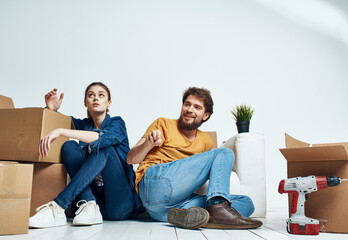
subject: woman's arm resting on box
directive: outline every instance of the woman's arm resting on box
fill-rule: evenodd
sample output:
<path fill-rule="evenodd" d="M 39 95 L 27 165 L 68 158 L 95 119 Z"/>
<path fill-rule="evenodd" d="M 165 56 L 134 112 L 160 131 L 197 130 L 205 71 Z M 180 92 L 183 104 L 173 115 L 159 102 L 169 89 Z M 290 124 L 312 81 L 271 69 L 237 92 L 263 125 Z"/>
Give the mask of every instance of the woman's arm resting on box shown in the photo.
<path fill-rule="evenodd" d="M 83 142 L 90 143 L 98 139 L 99 137 L 99 133 L 97 132 L 92 131 L 76 130 L 67 129 L 57 128 L 41 139 L 39 146 L 39 156 L 42 156 L 43 158 L 47 156 L 50 149 L 50 144 L 57 138 L 61 136 L 64 136 L 70 138 L 76 139 Z"/>

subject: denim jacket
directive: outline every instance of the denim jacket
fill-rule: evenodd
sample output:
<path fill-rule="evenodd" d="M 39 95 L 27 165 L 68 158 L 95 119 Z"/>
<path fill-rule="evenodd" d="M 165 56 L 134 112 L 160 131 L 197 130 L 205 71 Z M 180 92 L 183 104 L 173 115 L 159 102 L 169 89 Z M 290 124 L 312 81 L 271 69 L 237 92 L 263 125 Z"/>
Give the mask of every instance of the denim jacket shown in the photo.
<path fill-rule="evenodd" d="M 125 123 L 122 118 L 118 116 L 111 118 L 109 114 L 106 114 L 106 116 L 100 128 L 101 129 L 94 129 L 94 123 L 92 119 L 93 118 L 77 119 L 72 116 L 72 120 L 75 126 L 75 129 L 80 130 L 94 131 L 99 133 L 99 138 L 89 144 L 81 141 L 79 141 L 80 148 L 88 147 L 92 151 L 96 151 L 97 155 L 100 148 L 103 148 L 111 146 L 114 148 L 122 163 L 124 172 L 128 178 L 129 185 L 131 186 L 135 203 L 136 209 L 142 211 L 138 208 L 141 208 L 141 203 L 139 198 L 135 190 L 135 174 L 133 170 L 132 165 L 128 165 L 126 161 L 126 157 L 130 149 L 129 144 Z"/>

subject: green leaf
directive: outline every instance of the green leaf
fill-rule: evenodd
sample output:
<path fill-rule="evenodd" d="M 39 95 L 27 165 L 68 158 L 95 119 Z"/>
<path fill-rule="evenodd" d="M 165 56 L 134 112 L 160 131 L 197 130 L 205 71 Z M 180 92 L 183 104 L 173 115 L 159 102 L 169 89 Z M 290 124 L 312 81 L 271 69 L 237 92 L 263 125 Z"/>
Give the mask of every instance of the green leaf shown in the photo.
<path fill-rule="evenodd" d="M 245 104 L 241 104 L 236 106 L 231 110 L 231 112 L 235 121 L 250 121 L 253 115 L 254 111 L 254 109 L 250 108 L 252 107 Z"/>

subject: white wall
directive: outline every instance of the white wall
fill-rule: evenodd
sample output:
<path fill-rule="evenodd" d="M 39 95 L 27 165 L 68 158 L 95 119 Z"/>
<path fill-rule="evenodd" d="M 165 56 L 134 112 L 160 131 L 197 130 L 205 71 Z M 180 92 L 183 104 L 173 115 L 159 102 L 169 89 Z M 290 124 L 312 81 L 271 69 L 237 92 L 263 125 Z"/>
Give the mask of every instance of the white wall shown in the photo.
<path fill-rule="evenodd" d="M 0 2 L 0 94 L 12 97 L 16 107 L 44 106 L 43 94 L 55 87 L 66 94 L 60 112 L 78 117 L 84 117 L 83 94 L 86 86 L 93 81 L 102 81 L 111 88 L 113 104 L 110 111 L 114 115 L 121 115 L 127 123 L 130 142 L 135 143 L 154 119 L 160 116 L 178 118 L 183 90 L 190 86 L 206 87 L 211 90 L 215 103 L 214 113 L 211 119 L 202 126 L 202 130 L 217 130 L 219 143 L 238 133 L 230 111 L 235 104 L 248 103 L 256 109 L 251 124 L 251 132 L 265 133 L 268 208 L 286 208 L 287 197 L 277 192 L 278 182 L 286 176 L 286 162 L 278 149 L 284 147 L 284 132 L 288 133 L 296 138 L 310 143 L 348 141 L 348 109 L 347 104 L 348 50 L 344 42 L 292 19 L 273 9 L 262 1 L 226 0 L 187 0 L 167 1 L 163 0 L 103 1 L 86 0 L 82 1 L 13 0 Z"/>

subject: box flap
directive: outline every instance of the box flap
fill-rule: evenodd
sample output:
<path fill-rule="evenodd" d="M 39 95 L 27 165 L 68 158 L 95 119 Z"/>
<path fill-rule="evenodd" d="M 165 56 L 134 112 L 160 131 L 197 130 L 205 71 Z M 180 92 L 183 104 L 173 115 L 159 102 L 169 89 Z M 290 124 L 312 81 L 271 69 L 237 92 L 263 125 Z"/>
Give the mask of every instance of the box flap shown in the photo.
<path fill-rule="evenodd" d="M 286 133 L 285 134 L 285 140 L 286 148 L 292 148 L 309 147 L 310 145 L 310 144 L 300 141 L 292 137 Z"/>
<path fill-rule="evenodd" d="M 343 142 L 341 143 L 332 143 L 316 144 L 312 144 L 313 147 L 317 147 L 328 146 L 335 146 L 340 145 L 344 146 L 345 149 L 348 154 L 348 142 Z"/>
<path fill-rule="evenodd" d="M 14 104 L 11 98 L 1 95 L 0 96 L 0 109 L 12 109 L 14 108 Z"/>
<path fill-rule="evenodd" d="M 280 149 L 281 152 L 288 162 L 311 161 L 321 161 L 344 160 L 348 160 L 348 156 L 345 147 L 341 145 L 336 145 L 332 146 L 313 147 L 301 148 L 286 148 Z"/>

